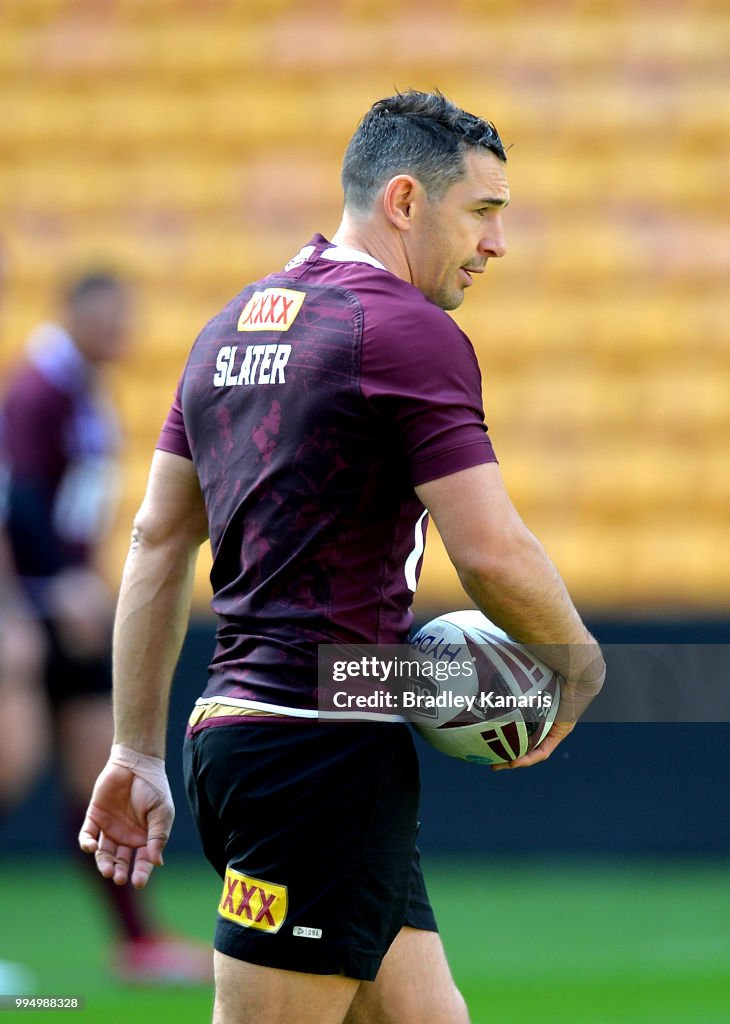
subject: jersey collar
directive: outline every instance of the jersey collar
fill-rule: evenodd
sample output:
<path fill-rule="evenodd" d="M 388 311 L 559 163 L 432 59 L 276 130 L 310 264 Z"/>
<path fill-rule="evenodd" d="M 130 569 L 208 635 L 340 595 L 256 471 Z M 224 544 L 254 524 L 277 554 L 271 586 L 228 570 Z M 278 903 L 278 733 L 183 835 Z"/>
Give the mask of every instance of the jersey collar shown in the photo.
<path fill-rule="evenodd" d="M 368 264 L 378 269 L 388 272 L 386 267 L 379 261 L 369 254 L 347 246 L 340 246 L 336 245 L 326 249 L 320 254 L 320 258 L 338 262 L 355 262 Z"/>

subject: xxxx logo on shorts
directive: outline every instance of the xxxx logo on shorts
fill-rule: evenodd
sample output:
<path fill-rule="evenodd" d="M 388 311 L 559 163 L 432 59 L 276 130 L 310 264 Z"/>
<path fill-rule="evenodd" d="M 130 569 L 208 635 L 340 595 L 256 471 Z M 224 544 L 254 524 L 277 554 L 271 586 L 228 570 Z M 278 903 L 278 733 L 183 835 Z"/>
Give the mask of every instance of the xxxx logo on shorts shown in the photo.
<path fill-rule="evenodd" d="M 219 914 L 226 919 L 243 926 L 273 933 L 278 932 L 285 920 L 288 904 L 288 896 L 287 887 L 245 875 L 228 867 L 225 874 L 223 891 L 218 909 Z"/>

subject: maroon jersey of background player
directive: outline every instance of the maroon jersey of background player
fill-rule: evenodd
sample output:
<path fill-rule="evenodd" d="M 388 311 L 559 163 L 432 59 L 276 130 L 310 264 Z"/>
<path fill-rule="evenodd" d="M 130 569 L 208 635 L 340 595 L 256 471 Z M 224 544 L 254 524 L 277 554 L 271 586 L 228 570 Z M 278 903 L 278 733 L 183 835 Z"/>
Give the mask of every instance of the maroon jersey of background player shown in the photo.
<path fill-rule="evenodd" d="M 91 564 L 94 551 L 105 531 L 116 492 L 116 458 L 121 442 L 116 418 L 90 361 L 84 356 L 66 330 L 55 324 L 44 324 L 32 333 L 25 358 L 9 379 L 3 402 L 3 439 L 8 479 L 8 529 L 17 569 L 40 614 L 46 614 L 46 590 L 53 577 L 66 568 Z"/>
<path fill-rule="evenodd" d="M 213 556 L 211 605 L 218 617 L 217 643 L 205 696 L 220 703 L 304 715 L 316 708 L 317 643 L 392 644 L 405 642 L 413 618 L 410 609 L 419 574 L 427 524 L 427 514 L 413 487 L 496 458 L 484 424 L 480 370 L 470 341 L 448 315 L 366 253 L 334 246 L 318 234 L 283 270 L 247 287 L 206 325 L 194 345 L 157 447 L 194 460 L 206 505 Z"/>

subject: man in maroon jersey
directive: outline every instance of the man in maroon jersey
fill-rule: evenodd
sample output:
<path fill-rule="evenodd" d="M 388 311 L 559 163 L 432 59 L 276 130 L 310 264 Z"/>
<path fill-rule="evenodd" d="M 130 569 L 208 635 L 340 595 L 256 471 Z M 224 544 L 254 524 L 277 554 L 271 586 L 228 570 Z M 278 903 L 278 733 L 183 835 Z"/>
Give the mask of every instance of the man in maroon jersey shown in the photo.
<path fill-rule="evenodd" d="M 211 579 L 219 630 L 207 687 L 191 716 L 184 750 L 189 794 L 207 856 L 224 879 L 215 942 L 217 1024 L 286 1022 L 464 1022 L 468 1013 L 450 975 L 424 884 L 416 850 L 418 771 L 410 733 L 405 723 L 332 723 L 317 716 L 317 644 L 405 643 L 428 517 L 433 515 L 467 591 L 488 616 L 523 642 L 555 645 L 552 662 L 566 676 L 565 703 L 583 695 L 582 680 L 600 678 L 602 661 L 550 560 L 519 518 L 505 492 L 484 421 L 479 368 L 471 344 L 448 315 L 490 259 L 505 255 L 502 212 L 508 201 L 504 148 L 494 127 L 434 94 L 411 92 L 377 102 L 360 123 L 344 157 L 344 220 L 331 242 L 317 234 L 283 269 L 247 287 L 206 326 L 194 345 L 155 453 L 148 489 L 135 525 L 116 621 L 115 742 L 109 764 L 97 782 L 80 840 L 105 876 L 143 886 L 160 859 L 173 816 L 162 762 L 169 686 L 189 614 L 192 572 L 199 544 L 209 535 L 214 557 Z M 559 722 L 541 747 L 513 764 L 525 766 L 546 758 L 574 724 Z"/>
<path fill-rule="evenodd" d="M 53 750 L 57 753 L 57 773 L 73 838 L 91 786 L 105 760 L 112 734 L 111 705 L 111 655 L 112 597 L 97 568 L 114 493 L 120 432 L 103 385 L 102 366 L 121 357 L 127 346 L 130 302 L 127 285 L 111 273 L 96 270 L 76 276 L 65 288 L 60 323 L 46 323 L 33 330 L 26 350 L 2 389 L 2 460 L 5 478 L 2 523 L 6 526 L 9 551 L 25 600 L 26 610 L 43 632 L 38 648 L 41 687 L 28 672 L 15 671 L 13 687 L 6 672 L 4 712 L 15 708 L 14 733 L 5 757 L 0 756 L 0 800 L 19 800 Z M 94 871 L 97 892 L 108 904 L 121 941 L 114 946 L 114 969 L 123 979 L 141 982 L 209 981 L 207 958 L 197 944 L 165 935 L 139 893 L 107 884 Z M 18 648 L 20 625 L 15 622 L 13 644 L 0 645 L 0 660 Z"/>

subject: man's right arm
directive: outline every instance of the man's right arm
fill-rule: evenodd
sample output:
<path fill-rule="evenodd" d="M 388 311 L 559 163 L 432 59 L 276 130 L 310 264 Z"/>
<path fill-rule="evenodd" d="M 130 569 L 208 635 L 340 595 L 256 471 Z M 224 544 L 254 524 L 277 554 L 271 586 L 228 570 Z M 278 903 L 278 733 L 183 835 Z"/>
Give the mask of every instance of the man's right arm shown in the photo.
<path fill-rule="evenodd" d="M 170 687 L 189 619 L 194 569 L 200 545 L 207 535 L 206 513 L 192 460 L 163 451 L 155 453 L 145 498 L 135 521 L 132 541 L 123 576 L 114 629 L 114 745 L 109 762 L 97 781 L 79 839 L 83 851 L 95 854 L 100 873 L 123 885 L 131 875 L 134 886 L 145 885 L 154 866 L 160 864 L 174 814 L 164 769 L 165 738 Z"/>
<path fill-rule="evenodd" d="M 571 729 L 602 683 L 605 668 L 599 647 L 583 623 L 558 572 L 542 546 L 524 524 L 508 496 L 497 463 L 479 465 L 418 486 L 415 490 L 434 520 L 466 592 L 488 617 L 515 639 L 531 647 L 541 659 L 564 676 L 559 719 L 542 745 L 512 764 L 524 767 L 545 758 Z"/>
<path fill-rule="evenodd" d="M 164 758 L 168 697 L 174 671 L 186 632 L 190 611 L 194 571 L 200 546 L 207 536 L 207 519 L 195 469 L 191 460 L 158 449 L 154 455 L 145 497 L 135 520 L 130 550 L 124 569 L 114 625 L 114 691 L 115 743 L 124 744 L 143 754 Z"/>

